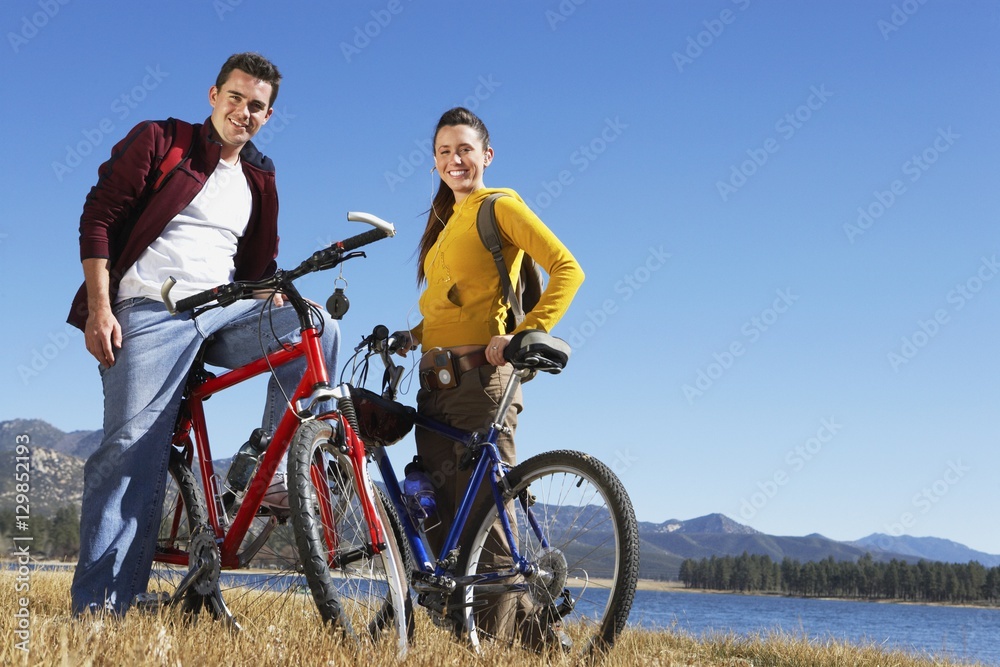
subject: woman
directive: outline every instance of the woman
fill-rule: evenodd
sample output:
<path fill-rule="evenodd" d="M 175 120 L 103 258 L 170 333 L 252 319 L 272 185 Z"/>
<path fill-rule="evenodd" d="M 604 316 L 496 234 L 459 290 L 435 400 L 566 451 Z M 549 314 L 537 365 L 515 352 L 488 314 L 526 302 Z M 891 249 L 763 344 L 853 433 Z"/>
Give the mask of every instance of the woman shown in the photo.
<path fill-rule="evenodd" d="M 461 107 L 444 112 L 437 125 L 434 138 L 435 167 L 441 179 L 419 246 L 417 273 L 418 286 L 427 284 L 419 302 L 423 320 L 410 331 L 395 334 L 409 337 L 402 353 L 419 343 L 423 352 L 420 365 L 422 384 L 417 396 L 417 408 L 423 414 L 465 430 L 474 431 L 488 425 L 513 370 L 503 359 L 504 350 L 513 334 L 525 329 L 551 330 L 566 311 L 585 276 L 573 256 L 512 189 L 486 189 L 483 175 L 495 156 L 486 127 L 475 114 Z M 476 221 L 480 203 L 495 191 L 507 195 L 496 200 L 495 215 L 504 242 L 503 255 L 512 281 L 516 281 L 525 251 L 549 274 L 548 284 L 537 304 L 513 331 L 505 331 L 506 310 L 496 264 L 478 236 Z M 438 525 L 428 530 L 428 540 L 438 554 L 472 471 L 460 469 L 464 446 L 419 428 L 415 432 L 417 451 L 436 489 Z M 520 388 L 505 422 L 510 433 L 500 435 L 498 445 L 502 459 L 513 465 L 516 461 L 513 434 L 522 405 Z M 458 386 L 444 386 L 432 369 L 445 358 L 449 352 Z M 493 500 L 485 485 L 477 497 L 476 507 Z"/>

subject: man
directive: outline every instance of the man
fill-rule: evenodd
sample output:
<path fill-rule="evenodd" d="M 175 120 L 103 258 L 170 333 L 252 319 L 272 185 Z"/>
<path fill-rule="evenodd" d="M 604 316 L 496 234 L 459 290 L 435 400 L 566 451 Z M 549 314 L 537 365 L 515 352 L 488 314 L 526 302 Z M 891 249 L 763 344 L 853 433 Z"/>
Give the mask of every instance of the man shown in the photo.
<path fill-rule="evenodd" d="M 212 112 L 206 123 L 191 125 L 190 146 L 183 146 L 180 120 L 140 122 L 112 151 L 86 201 L 80 225 L 80 245 L 85 281 L 76 298 L 68 320 L 84 331 L 87 350 L 99 361 L 105 399 L 104 440 L 87 462 L 81 518 L 81 552 L 72 587 L 73 613 L 104 609 L 121 614 L 148 585 L 166 480 L 171 438 L 186 377 L 200 346 L 212 335 L 205 360 L 232 369 L 261 356 L 258 319 L 267 302 L 248 300 L 204 313 L 195 320 L 190 313 L 170 317 L 160 297 L 160 286 L 169 275 L 179 280 L 171 295 L 173 301 L 232 280 L 258 280 L 276 271 L 278 206 L 273 164 L 250 141 L 271 116 L 281 77 L 276 67 L 257 53 L 240 53 L 228 58 L 208 94 Z M 271 433 L 286 406 L 280 386 L 291 392 L 305 368 L 301 363 L 283 366 L 270 381 L 262 427 Z M 293 309 L 275 295 L 270 324 L 260 328 L 269 351 L 298 338 L 298 322 Z M 323 347 L 330 368 L 335 368 L 340 331 L 329 317 L 324 324 Z M 183 160 L 161 183 L 160 166 L 174 144 L 185 153 Z M 265 501 L 287 504 L 283 475 L 280 471 Z"/>

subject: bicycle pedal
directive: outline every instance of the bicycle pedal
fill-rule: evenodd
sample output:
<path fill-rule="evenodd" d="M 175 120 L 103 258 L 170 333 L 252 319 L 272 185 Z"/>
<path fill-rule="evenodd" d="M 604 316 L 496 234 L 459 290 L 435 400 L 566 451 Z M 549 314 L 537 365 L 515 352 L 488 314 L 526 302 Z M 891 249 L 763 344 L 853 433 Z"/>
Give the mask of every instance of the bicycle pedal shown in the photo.
<path fill-rule="evenodd" d="M 160 608 L 169 604 L 171 599 L 169 594 L 164 592 L 156 593 L 137 593 L 133 599 L 133 606 L 137 611 L 145 613 L 152 612 L 157 612 Z"/>

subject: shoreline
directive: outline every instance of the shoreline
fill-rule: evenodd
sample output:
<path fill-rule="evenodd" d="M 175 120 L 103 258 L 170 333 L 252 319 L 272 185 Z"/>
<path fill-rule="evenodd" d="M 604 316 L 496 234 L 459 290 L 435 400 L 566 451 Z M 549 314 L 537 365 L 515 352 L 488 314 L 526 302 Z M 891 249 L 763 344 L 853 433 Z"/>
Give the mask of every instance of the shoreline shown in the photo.
<path fill-rule="evenodd" d="M 772 591 L 752 591 L 748 592 L 695 588 L 689 588 L 679 581 L 639 580 L 636 589 L 663 592 L 694 593 L 725 595 L 771 597 L 778 597 L 794 599 L 857 602 L 880 604 L 889 604 L 944 607 L 985 609 L 995 609 L 1000 610 L 1000 604 L 995 604 L 984 602 L 970 602 L 964 603 L 905 600 L 901 598 L 878 598 L 823 596 L 813 596 L 795 595 Z M 593 581 L 609 581 L 594 579 Z"/>
<path fill-rule="evenodd" d="M 859 597 L 815 596 L 792 595 L 779 592 L 759 591 L 745 592 L 686 587 L 681 581 L 671 580 L 638 579 L 636 587 L 636 591 L 644 591 L 682 593 L 770 597 L 778 597 L 794 599 L 810 599 L 832 601 L 861 602 L 884 604 L 987 609 L 1000 609 L 1000 604 L 978 603 L 974 602 L 962 603 L 905 600 L 900 598 L 890 599 L 875 599 Z M 32 562 L 33 569 L 54 571 L 75 569 L 75 563 L 45 560 Z M 254 575 L 275 575 L 276 571 L 263 568 L 243 568 L 223 571 L 224 573 Z M 592 578 L 590 583 L 605 586 L 610 585 L 610 580 L 605 578 Z M 17 562 L 0 559 L 0 563 L 16 567 Z"/>

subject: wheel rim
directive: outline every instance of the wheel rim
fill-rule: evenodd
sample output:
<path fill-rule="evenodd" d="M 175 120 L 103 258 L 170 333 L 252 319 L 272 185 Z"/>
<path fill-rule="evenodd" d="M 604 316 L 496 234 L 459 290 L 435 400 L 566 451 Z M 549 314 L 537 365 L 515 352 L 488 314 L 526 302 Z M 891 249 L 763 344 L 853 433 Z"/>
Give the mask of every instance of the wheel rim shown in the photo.
<path fill-rule="evenodd" d="M 575 650 L 589 651 L 593 645 L 611 643 L 620 628 L 613 606 L 621 585 L 620 574 L 623 539 L 610 499 L 595 475 L 574 466 L 551 464 L 534 468 L 514 489 L 515 495 L 507 504 L 507 513 L 520 553 L 532 562 L 551 563 L 558 582 L 562 576 L 573 598 L 573 609 L 562 620 L 560 630 L 571 639 Z M 467 614 L 474 644 L 483 638 L 496 638 L 541 650 L 559 642 L 541 626 L 552 625 L 551 621 L 537 622 L 537 610 L 544 605 L 550 581 L 522 577 L 513 581 L 524 592 L 507 595 L 507 616 L 513 615 L 516 620 L 504 622 L 496 618 L 496 612 Z M 466 572 L 473 574 L 503 569 L 490 561 L 502 560 L 507 546 L 499 547 L 490 533 L 500 526 L 495 508 L 490 515 L 493 521 L 483 521 L 472 539 Z M 497 588 L 485 585 L 466 588 L 466 604 L 482 605 L 484 598 L 496 608 Z M 525 509 L 526 502 L 547 539 L 547 547 L 537 538 Z M 550 607 L 557 607 L 565 598 L 559 597 Z M 512 610 L 510 598 L 517 600 Z"/>

